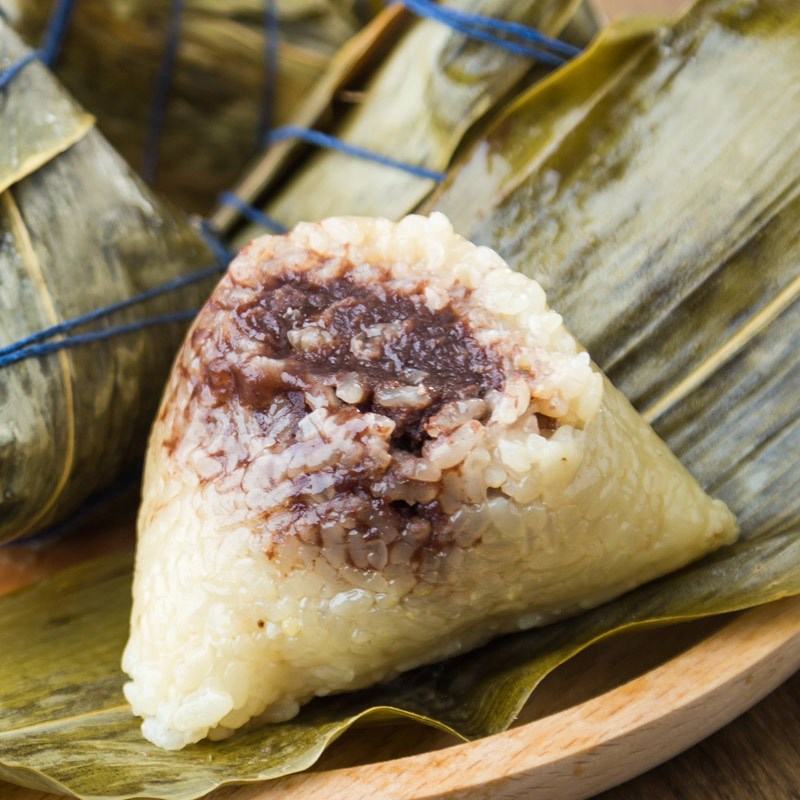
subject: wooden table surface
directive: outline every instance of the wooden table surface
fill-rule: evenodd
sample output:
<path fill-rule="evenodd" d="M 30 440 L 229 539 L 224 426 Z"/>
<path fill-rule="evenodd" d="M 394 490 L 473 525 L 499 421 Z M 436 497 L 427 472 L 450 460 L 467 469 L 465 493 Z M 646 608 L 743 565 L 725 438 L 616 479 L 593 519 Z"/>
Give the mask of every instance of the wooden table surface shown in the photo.
<path fill-rule="evenodd" d="M 748 712 L 720 731 L 689 750 L 645 774 L 599 796 L 594 800 L 800 800 L 800 672 Z M 596 5 L 611 19 L 637 12 L 669 13 L 684 4 L 680 0 L 596 0 Z M 13 798 L 17 790 L 0 782 L 0 798 Z M 62 563 L 73 559 L 55 551 L 53 557 Z M 27 579 L 37 569 L 25 569 Z M 51 571 L 43 564 L 43 572 Z"/>

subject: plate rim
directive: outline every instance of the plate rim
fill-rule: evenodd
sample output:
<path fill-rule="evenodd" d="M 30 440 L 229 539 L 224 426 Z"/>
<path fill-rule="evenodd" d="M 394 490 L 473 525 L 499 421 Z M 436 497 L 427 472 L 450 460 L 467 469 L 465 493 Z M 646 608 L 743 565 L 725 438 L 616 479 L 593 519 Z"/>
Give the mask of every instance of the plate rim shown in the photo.
<path fill-rule="evenodd" d="M 740 612 L 721 628 L 683 652 L 616 688 L 556 713 L 482 739 L 416 755 L 370 764 L 324 771 L 307 771 L 261 783 L 252 783 L 211 793 L 209 800 L 224 796 L 225 800 L 275 800 L 289 796 L 297 800 L 329 800 L 340 797 L 350 800 L 485 800 L 490 797 L 517 798 L 528 800 L 581 800 L 622 783 L 666 761 L 723 727 L 755 704 L 800 669 L 800 595 Z"/>

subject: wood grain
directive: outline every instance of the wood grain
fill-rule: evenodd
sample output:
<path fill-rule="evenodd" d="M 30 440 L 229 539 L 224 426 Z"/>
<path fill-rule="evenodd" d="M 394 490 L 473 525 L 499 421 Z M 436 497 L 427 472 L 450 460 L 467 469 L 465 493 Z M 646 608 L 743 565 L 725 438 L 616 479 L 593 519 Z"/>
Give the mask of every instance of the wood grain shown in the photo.
<path fill-rule="evenodd" d="M 615 789 L 597 796 L 596 800 L 692 800 L 697 797 L 713 800 L 796 800 L 800 795 L 800 673 L 797 673 L 770 696 L 730 725 L 674 759 Z"/>

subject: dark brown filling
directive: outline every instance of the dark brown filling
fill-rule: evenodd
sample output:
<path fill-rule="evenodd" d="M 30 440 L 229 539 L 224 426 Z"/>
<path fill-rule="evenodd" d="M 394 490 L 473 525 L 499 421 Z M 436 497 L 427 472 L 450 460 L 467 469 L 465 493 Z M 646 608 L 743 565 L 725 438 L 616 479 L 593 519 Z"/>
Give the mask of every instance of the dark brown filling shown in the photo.
<path fill-rule="evenodd" d="M 417 456 L 428 438 L 424 424 L 448 402 L 484 397 L 490 389 L 503 389 L 504 375 L 502 357 L 477 342 L 474 333 L 450 303 L 433 312 L 424 301 L 425 282 L 403 293 L 387 287 L 384 279 L 367 286 L 350 278 L 351 264 L 343 264 L 337 277 L 323 283 L 312 274 L 275 275 L 242 301 L 242 287 L 232 282 L 210 300 L 191 338 L 190 355 L 179 365 L 192 385 L 192 398 L 183 413 L 188 423 L 193 402 L 206 406 L 214 441 L 221 442 L 224 451 L 208 453 L 230 465 L 232 456 L 242 459 L 241 449 L 234 446 L 239 431 L 231 424 L 228 437 L 215 435 L 226 418 L 215 410 L 233 401 L 246 407 L 271 447 L 286 448 L 296 445 L 298 424 L 320 400 L 343 422 L 362 412 L 374 412 L 395 421 L 391 446 Z M 452 525 L 438 502 L 442 484 L 410 480 L 402 473 L 403 454 L 396 451 L 390 465 L 370 457 L 367 444 L 341 453 L 334 463 L 302 471 L 292 478 L 292 493 L 281 505 L 294 521 L 275 533 L 270 555 L 279 554 L 282 541 L 295 536 L 331 557 L 331 530 L 346 531 L 340 535 L 345 560 L 361 569 L 379 569 L 396 546 L 415 570 L 428 558 L 453 546 Z M 276 508 L 263 509 L 271 517 Z M 467 299 L 468 289 L 457 289 Z"/>
<path fill-rule="evenodd" d="M 418 454 L 425 439 L 424 423 L 448 402 L 484 396 L 491 388 L 502 388 L 503 376 L 499 357 L 479 344 L 465 322 L 460 320 L 450 305 L 432 312 L 419 294 L 389 292 L 383 285 L 365 285 L 343 276 L 322 284 L 311 281 L 305 274 L 276 276 L 254 299 L 234 309 L 234 322 L 241 333 L 261 344 L 261 355 L 286 361 L 285 369 L 256 375 L 242 371 L 236 381 L 241 400 L 254 409 L 268 409 L 275 394 L 311 389 L 321 384 L 335 388 L 347 374 L 355 375 L 364 395 L 355 405 L 362 411 L 373 411 L 393 419 L 396 425 L 393 435 L 393 446 Z M 419 387 L 422 400 L 417 404 L 387 404 L 385 398 L 397 389 Z M 301 332 L 306 338 L 305 346 L 290 338 L 291 332 Z"/>

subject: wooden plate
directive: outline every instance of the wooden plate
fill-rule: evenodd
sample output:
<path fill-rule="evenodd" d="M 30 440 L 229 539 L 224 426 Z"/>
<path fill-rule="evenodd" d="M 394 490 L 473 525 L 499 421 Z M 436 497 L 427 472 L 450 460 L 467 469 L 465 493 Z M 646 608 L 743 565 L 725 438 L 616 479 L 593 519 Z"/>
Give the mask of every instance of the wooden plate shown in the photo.
<path fill-rule="evenodd" d="M 440 732 L 406 724 L 355 729 L 338 741 L 312 771 L 265 783 L 218 790 L 208 800 L 274 800 L 291 796 L 295 800 L 369 800 L 521 798 L 528 800 L 579 800 L 623 782 L 668 759 L 719 729 L 765 696 L 800 667 L 800 596 L 727 617 L 623 636 L 594 647 L 555 672 L 540 686 L 515 727 L 504 733 L 467 744 L 457 744 Z M 96 553 L 101 541 L 105 549 L 131 546 L 129 531 L 110 536 L 105 535 L 49 544 L 17 546 L 0 550 L 0 594 Z M 6 800 L 44 800 L 53 796 L 0 783 L 0 796 Z"/>

